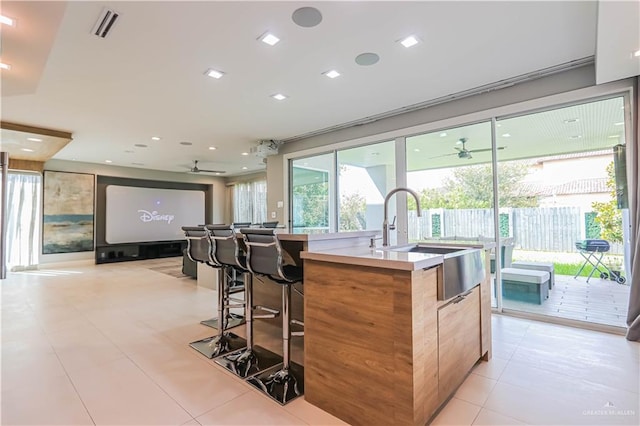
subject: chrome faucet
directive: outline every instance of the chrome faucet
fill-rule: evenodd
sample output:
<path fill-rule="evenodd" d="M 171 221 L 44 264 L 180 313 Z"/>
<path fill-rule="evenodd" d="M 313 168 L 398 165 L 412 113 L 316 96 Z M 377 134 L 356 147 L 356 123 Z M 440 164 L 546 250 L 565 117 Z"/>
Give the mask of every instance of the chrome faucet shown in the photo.
<path fill-rule="evenodd" d="M 404 191 L 407 192 L 413 196 L 416 202 L 417 210 L 417 216 L 421 218 L 421 208 L 418 194 L 414 191 L 408 188 L 403 187 L 399 187 L 390 191 L 386 196 L 384 202 L 384 215 L 382 235 L 383 241 L 382 246 L 389 246 L 389 230 L 396 228 L 393 224 L 389 225 L 388 220 L 388 203 L 392 195 L 400 191 Z M 394 221 L 395 224 L 395 218 Z"/>

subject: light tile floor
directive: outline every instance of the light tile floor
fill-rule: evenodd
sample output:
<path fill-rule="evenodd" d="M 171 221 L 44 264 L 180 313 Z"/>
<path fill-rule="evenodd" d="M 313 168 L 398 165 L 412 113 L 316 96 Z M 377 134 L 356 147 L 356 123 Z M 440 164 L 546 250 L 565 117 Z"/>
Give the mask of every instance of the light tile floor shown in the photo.
<path fill-rule="evenodd" d="M 199 324 L 200 319 L 211 317 L 215 295 L 211 290 L 197 288 L 193 280 L 181 279 L 150 270 L 153 260 L 96 266 L 87 265 L 11 274 L 2 283 L 2 330 L 1 424 L 64 425 L 88 424 L 111 425 L 307 424 L 318 425 L 344 424 L 339 420 L 299 398 L 282 408 L 188 347 L 188 342 L 212 335 L 212 330 Z M 479 364 L 432 423 L 437 425 L 594 424 L 640 424 L 639 387 L 640 344 L 627 341 L 619 336 L 494 315 L 493 322 L 493 360 Z M 390 424 L 382 418 L 380 424 Z"/>

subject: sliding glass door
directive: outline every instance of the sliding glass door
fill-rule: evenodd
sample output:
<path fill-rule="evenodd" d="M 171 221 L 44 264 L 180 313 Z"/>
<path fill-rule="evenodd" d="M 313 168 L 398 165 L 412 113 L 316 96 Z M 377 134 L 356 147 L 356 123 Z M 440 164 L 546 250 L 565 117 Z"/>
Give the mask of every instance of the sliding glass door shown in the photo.
<path fill-rule="evenodd" d="M 335 210 L 335 157 L 333 153 L 319 155 L 292 160 L 290 164 L 290 185 L 291 197 L 290 228 L 293 233 L 309 233 L 326 232 L 335 229 L 335 215 L 330 213 Z"/>
<path fill-rule="evenodd" d="M 511 192 L 504 190 L 504 177 L 499 187 L 501 235 L 512 240 L 512 251 L 505 260 L 506 272 L 502 274 L 503 309 L 561 318 L 624 327 L 630 291 L 626 279 L 629 262 L 625 254 L 625 245 L 630 239 L 623 222 L 626 206 L 624 159 L 619 155 L 625 151 L 624 98 L 617 97 L 497 120 L 496 125 L 497 144 L 506 148 L 497 152 L 499 177 L 522 176 L 521 183 Z"/>
<path fill-rule="evenodd" d="M 338 217 L 339 231 L 351 231 L 381 229 L 383 220 L 383 203 L 386 194 L 396 186 L 395 149 L 395 141 L 389 141 L 354 148 L 337 151 L 338 171 Z"/>

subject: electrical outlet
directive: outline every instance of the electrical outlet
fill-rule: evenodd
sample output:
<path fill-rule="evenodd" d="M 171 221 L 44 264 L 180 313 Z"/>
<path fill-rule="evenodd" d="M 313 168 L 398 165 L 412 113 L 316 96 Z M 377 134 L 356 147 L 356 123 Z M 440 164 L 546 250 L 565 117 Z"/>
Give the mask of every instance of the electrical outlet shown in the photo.
<path fill-rule="evenodd" d="M 271 218 L 274 219 L 276 218 L 276 212 L 271 212 Z"/>

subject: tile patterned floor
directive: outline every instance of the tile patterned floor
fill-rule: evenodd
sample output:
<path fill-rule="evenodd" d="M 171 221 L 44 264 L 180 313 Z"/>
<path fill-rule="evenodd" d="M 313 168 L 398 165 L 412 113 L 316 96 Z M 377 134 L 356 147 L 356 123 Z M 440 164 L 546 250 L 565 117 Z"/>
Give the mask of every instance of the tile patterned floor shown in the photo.
<path fill-rule="evenodd" d="M 148 269 L 158 262 L 143 261 L 96 266 L 87 265 L 13 274 L 1 282 L 2 310 L 1 424 L 6 425 L 258 425 L 336 425 L 345 423 L 300 399 L 284 407 L 277 405 L 188 347 L 187 342 L 211 335 L 212 330 L 199 324 L 199 320 L 212 316 L 214 292 L 194 286 L 196 281 L 177 278 Z M 591 424 L 595 425 L 640 424 L 639 387 L 640 344 L 626 341 L 624 337 L 495 315 L 493 319 L 494 359 L 478 364 L 454 396 L 433 421 L 437 425 Z"/>

